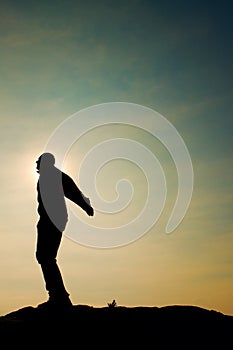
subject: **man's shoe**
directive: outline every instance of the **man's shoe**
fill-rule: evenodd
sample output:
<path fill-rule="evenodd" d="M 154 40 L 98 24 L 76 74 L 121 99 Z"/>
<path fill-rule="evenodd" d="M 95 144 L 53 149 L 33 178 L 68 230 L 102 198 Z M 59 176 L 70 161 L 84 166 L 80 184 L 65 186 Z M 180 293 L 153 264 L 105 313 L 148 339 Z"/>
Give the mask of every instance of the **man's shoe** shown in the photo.
<path fill-rule="evenodd" d="M 72 306 L 73 306 L 71 301 L 68 296 L 64 298 L 49 298 L 48 301 L 45 302 L 38 305 L 37 308 L 41 309 L 58 310 L 66 310 L 72 308 Z"/>

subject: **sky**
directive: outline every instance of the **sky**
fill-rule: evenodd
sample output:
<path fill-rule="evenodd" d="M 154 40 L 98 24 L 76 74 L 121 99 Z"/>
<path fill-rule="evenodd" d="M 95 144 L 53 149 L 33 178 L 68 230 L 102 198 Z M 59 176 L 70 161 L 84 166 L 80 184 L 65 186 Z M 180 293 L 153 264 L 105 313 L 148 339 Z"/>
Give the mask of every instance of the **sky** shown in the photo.
<path fill-rule="evenodd" d="M 101 307 L 115 299 L 118 305 L 137 306 L 194 305 L 233 315 L 233 190 L 232 175 L 233 85 L 232 81 L 233 65 L 233 1 L 151 1 L 147 0 L 53 1 L 9 1 L 0 2 L 0 119 L 1 123 L 0 134 L 1 143 L 0 250 L 1 257 L 0 272 L 0 315 L 30 305 L 34 306 L 46 300 L 47 296 L 40 268 L 35 258 L 37 212 L 35 163 L 56 128 L 77 112 L 93 106 L 113 102 L 133 103 L 156 111 L 165 117 L 177 130 L 185 142 L 191 158 L 194 172 L 194 184 L 191 202 L 182 221 L 171 235 L 164 234 L 164 227 L 173 204 L 177 187 L 177 177 L 171 160 L 157 140 L 146 132 L 119 126 L 105 126 L 81 137 L 77 148 L 70 150 L 65 169 L 75 176 L 72 166 L 73 161 L 79 162 L 89 149 L 99 141 L 118 137 L 131 138 L 142 143 L 158 156 L 167 178 L 169 195 L 164 211 L 156 224 L 143 236 L 130 244 L 112 249 L 100 249 L 86 246 L 73 241 L 64 234 L 58 256 L 58 262 L 73 304 L 85 304 Z M 109 171 L 106 166 L 97 182 L 100 192 L 108 200 L 112 199 L 118 177 L 128 177 L 136 186 L 130 215 L 137 211 L 145 197 L 146 183 L 141 170 L 123 160 L 116 160 Z M 124 223 L 128 216 L 103 215 L 97 212 L 95 219 L 99 225 L 111 226 Z"/>

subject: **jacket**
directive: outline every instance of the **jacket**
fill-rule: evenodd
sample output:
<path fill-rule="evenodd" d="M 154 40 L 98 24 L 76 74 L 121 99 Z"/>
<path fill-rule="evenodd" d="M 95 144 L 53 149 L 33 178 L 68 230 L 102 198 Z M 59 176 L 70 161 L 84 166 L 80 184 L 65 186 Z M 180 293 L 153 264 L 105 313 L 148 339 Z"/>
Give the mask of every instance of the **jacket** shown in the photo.
<path fill-rule="evenodd" d="M 37 189 L 38 213 L 41 220 L 48 220 L 52 222 L 60 231 L 64 231 L 68 218 L 67 208 L 66 206 L 65 197 L 72 201 L 85 211 L 89 215 L 93 215 L 93 209 L 90 203 L 89 198 L 85 197 L 71 177 L 66 174 L 54 166 L 41 172 L 37 184 Z"/>

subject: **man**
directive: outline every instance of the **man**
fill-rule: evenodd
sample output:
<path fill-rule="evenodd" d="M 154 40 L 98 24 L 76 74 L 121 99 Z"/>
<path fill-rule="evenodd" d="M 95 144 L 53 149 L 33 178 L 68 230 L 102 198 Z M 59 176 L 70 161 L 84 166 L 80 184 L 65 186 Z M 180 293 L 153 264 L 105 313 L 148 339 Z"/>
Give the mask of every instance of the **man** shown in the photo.
<path fill-rule="evenodd" d="M 36 162 L 39 175 L 37 186 L 37 194 L 39 220 L 37 224 L 37 238 L 36 257 L 38 262 L 41 266 L 42 271 L 45 282 L 46 289 L 49 295 L 48 301 L 38 305 L 38 307 L 65 308 L 72 306 L 72 304 L 63 282 L 62 277 L 56 259 L 62 236 L 64 230 L 68 220 L 67 210 L 64 196 L 75 203 L 90 216 L 94 216 L 94 211 L 90 203 L 90 200 L 84 196 L 71 178 L 66 174 L 55 167 L 55 159 L 52 153 L 43 153 Z"/>

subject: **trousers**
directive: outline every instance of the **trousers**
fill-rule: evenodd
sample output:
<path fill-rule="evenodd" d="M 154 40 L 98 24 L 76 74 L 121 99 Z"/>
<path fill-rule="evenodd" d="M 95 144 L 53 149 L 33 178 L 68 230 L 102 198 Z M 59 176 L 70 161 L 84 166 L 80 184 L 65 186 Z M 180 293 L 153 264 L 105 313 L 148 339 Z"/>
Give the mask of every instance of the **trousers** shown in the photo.
<path fill-rule="evenodd" d="M 37 224 L 37 237 L 36 254 L 36 258 L 41 267 L 45 283 L 46 290 L 47 290 L 50 298 L 55 299 L 60 299 L 69 296 L 64 284 L 60 270 L 57 263 L 57 255 L 59 247 L 61 242 L 62 236 L 62 232 L 48 219 L 43 219 L 41 217 Z"/>

